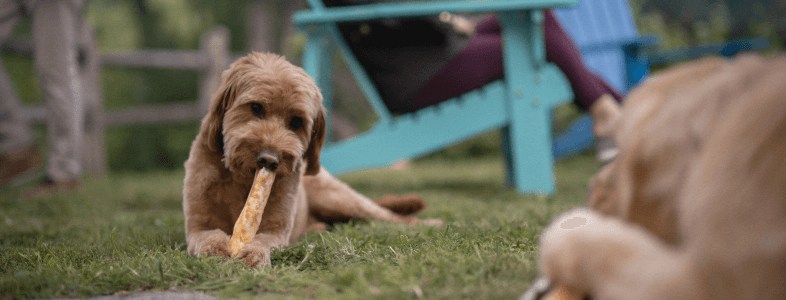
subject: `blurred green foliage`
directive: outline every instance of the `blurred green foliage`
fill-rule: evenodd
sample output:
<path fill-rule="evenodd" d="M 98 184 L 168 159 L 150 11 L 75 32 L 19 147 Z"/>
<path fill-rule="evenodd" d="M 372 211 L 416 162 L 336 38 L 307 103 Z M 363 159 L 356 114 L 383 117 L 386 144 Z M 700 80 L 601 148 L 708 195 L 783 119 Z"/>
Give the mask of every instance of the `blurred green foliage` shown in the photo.
<path fill-rule="evenodd" d="M 178 0 L 120 1 L 100 0 L 87 2 L 85 17 L 97 30 L 99 50 L 159 49 L 190 50 L 199 48 L 200 35 L 216 26 L 226 26 L 232 33 L 230 49 L 234 52 L 244 52 L 245 19 L 236 16 L 245 16 L 243 9 L 247 1 L 233 1 L 234 6 L 225 1 L 200 1 Z M 113 171 L 144 171 L 152 169 L 179 169 L 187 157 L 190 144 L 197 132 L 199 121 L 185 123 L 154 125 L 139 125 L 107 129 L 106 140 L 108 167 Z M 110 109 L 138 105 L 193 101 L 198 97 L 199 74 L 194 71 L 150 69 L 104 68 L 102 72 L 102 84 L 105 108 Z"/>
<path fill-rule="evenodd" d="M 746 1 L 732 0 L 629 0 L 630 6 L 635 18 L 640 33 L 656 35 L 662 40 L 659 49 L 670 49 L 751 37 L 762 37 L 769 38 L 772 46 L 771 51 L 782 51 L 786 35 L 786 1 L 776 0 L 750 0 Z"/>
<path fill-rule="evenodd" d="M 231 31 L 231 51 L 240 54 L 248 52 L 247 37 L 251 34 L 245 20 L 252 0 L 215 1 L 207 0 L 89 0 L 85 2 L 84 19 L 96 28 L 99 51 L 114 51 L 140 49 L 154 49 L 191 50 L 199 48 L 200 35 L 216 26 L 224 26 Z M 661 40 L 660 49 L 674 48 L 749 36 L 770 37 L 774 51 L 783 49 L 783 34 L 786 23 L 781 17 L 785 7 L 778 6 L 784 1 L 766 0 L 744 1 L 749 9 L 742 9 L 733 0 L 688 0 L 682 1 L 628 0 L 640 33 L 658 35 Z M 198 128 L 198 121 L 185 123 L 108 128 L 106 136 L 107 159 L 111 171 L 138 171 L 181 168 Z M 197 97 L 199 80 L 196 72 L 187 71 L 105 67 L 102 71 L 103 106 L 109 110 L 146 104 L 194 101 Z M 3 54 L 3 62 L 14 82 L 19 95 L 25 103 L 41 103 L 41 95 L 30 59 L 26 56 Z M 375 118 L 369 114 L 368 104 L 362 103 L 363 96 L 357 89 L 336 87 L 336 108 L 362 129 L 368 128 Z M 434 155 L 449 158 L 499 155 L 499 133 L 492 133 L 458 145 Z M 281 48 L 290 61 L 298 64 L 303 43 L 303 36 L 296 36 Z M 16 26 L 15 37 L 29 37 L 30 23 L 25 21 Z M 350 76 L 337 76 L 337 85 L 352 85 Z M 575 112 L 563 113 L 559 111 L 555 115 L 561 118 L 574 116 Z M 289 16 L 277 14 L 278 22 L 286 22 Z M 564 127 L 565 120 L 557 120 L 555 124 Z M 345 68 L 339 61 L 336 68 Z"/>
<path fill-rule="evenodd" d="M 230 49 L 236 53 L 246 52 L 245 37 L 246 33 L 245 12 L 248 1 L 164 0 L 89 0 L 85 2 L 83 20 L 95 27 L 99 51 L 124 51 L 138 49 L 194 50 L 198 48 L 201 34 L 217 26 L 227 27 L 232 34 Z M 184 123 L 153 125 L 141 125 L 109 128 L 106 132 L 107 163 L 110 171 L 144 171 L 154 169 L 179 169 L 187 157 L 190 145 L 197 131 L 198 121 Z M 107 67 L 101 70 L 101 84 L 104 109 L 110 110 L 141 105 L 193 101 L 197 99 L 199 79 L 199 74 L 194 71 Z M 17 92 L 24 104 L 42 104 L 42 97 L 35 74 L 31 58 L 23 55 L 3 54 L 4 66 L 12 78 Z M 14 38 L 28 38 L 30 34 L 30 21 L 26 20 L 18 23 L 14 33 Z M 44 144 L 44 135 L 39 135 L 39 143 Z"/>

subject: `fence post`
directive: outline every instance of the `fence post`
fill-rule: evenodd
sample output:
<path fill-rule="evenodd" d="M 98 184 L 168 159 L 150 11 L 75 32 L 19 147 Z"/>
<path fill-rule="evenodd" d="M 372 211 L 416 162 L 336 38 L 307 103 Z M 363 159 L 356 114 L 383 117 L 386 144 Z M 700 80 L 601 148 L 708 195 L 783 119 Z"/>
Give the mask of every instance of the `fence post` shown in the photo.
<path fill-rule="evenodd" d="M 227 67 L 231 61 L 231 55 L 229 47 L 229 42 L 230 34 L 227 28 L 220 26 L 209 31 L 201 37 L 200 50 L 205 56 L 207 63 L 206 67 L 203 71 L 201 79 L 198 108 L 202 116 L 206 114 L 209 108 L 211 96 L 217 91 L 220 84 L 221 74 Z"/>
<path fill-rule="evenodd" d="M 95 33 L 92 27 L 85 23 L 82 23 L 80 31 L 80 38 L 78 42 L 78 59 L 80 67 L 80 72 L 82 92 L 81 93 L 84 110 L 84 136 L 82 156 L 83 172 L 88 175 L 99 177 L 105 175 L 105 167 L 104 130 L 105 130 L 101 97 L 100 80 L 100 58 L 97 52 Z"/>

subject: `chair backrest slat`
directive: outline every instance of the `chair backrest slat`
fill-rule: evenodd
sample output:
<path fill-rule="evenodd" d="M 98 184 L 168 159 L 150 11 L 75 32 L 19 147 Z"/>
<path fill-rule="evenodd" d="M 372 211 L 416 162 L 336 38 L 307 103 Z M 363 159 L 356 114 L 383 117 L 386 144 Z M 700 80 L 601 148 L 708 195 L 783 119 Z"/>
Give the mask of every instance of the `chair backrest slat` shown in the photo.
<path fill-rule="evenodd" d="M 325 8 L 325 6 L 322 2 L 321 0 L 307 0 L 309 6 L 315 10 L 321 10 Z"/>
<path fill-rule="evenodd" d="M 582 0 L 576 6 L 556 9 L 555 14 L 565 29 L 572 37 L 584 54 L 585 63 L 594 71 L 605 79 L 614 87 L 623 92 L 627 90 L 625 65 L 622 45 L 635 41 L 639 37 L 630 9 L 626 0 Z"/>

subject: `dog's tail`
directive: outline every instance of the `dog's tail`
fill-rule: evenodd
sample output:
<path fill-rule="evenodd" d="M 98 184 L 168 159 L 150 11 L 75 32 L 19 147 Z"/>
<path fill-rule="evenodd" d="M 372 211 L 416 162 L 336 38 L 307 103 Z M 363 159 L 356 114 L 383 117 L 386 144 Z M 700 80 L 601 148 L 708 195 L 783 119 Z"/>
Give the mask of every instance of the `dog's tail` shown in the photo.
<path fill-rule="evenodd" d="M 423 210 L 427 205 L 425 201 L 419 196 L 414 194 L 410 194 L 401 196 L 390 194 L 373 201 L 378 205 L 388 209 L 398 214 L 406 216 L 415 214 Z"/>

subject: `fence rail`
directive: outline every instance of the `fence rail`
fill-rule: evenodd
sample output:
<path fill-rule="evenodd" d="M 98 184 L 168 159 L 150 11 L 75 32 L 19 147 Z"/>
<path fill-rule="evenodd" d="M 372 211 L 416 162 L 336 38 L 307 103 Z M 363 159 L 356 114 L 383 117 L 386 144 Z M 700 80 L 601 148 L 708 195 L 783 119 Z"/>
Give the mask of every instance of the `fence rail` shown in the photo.
<path fill-rule="evenodd" d="M 137 50 L 133 51 L 101 54 L 101 64 L 128 67 L 137 67 L 148 68 L 152 67 L 170 69 L 203 69 L 209 66 L 209 59 L 202 51 L 185 51 L 157 50 Z"/>
<path fill-rule="evenodd" d="M 79 45 L 80 76 L 82 81 L 82 93 L 85 112 L 84 128 L 85 136 L 83 154 L 83 164 L 86 175 L 102 176 L 105 172 L 104 132 L 107 127 L 137 124 L 149 124 L 198 120 L 207 112 L 211 96 L 220 84 L 220 74 L 237 56 L 229 52 L 229 31 L 223 27 L 217 27 L 208 31 L 202 35 L 199 49 L 188 51 L 162 50 L 139 50 L 98 54 L 94 32 L 89 26 L 83 24 Z M 100 85 L 100 69 L 104 66 L 129 67 L 186 70 L 194 70 L 200 72 L 199 99 L 170 104 L 148 105 L 105 111 L 102 107 Z M 33 48 L 28 40 L 11 40 L 0 47 L 1 51 L 25 55 L 33 55 Z M 23 108 L 22 114 L 29 123 L 46 124 L 46 108 L 43 105 Z"/>

